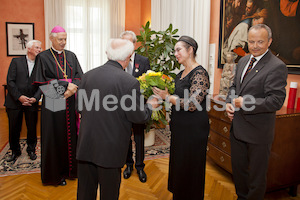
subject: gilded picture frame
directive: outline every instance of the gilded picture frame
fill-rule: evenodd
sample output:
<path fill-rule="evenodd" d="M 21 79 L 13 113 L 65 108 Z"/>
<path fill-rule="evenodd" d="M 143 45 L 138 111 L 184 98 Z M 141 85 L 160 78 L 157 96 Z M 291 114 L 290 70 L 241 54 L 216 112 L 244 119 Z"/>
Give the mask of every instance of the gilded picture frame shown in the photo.
<path fill-rule="evenodd" d="M 249 52 L 247 48 L 247 36 L 241 34 L 245 32 L 245 27 L 250 28 L 253 24 L 253 19 L 257 19 L 259 17 L 263 18 L 263 23 L 269 26 L 272 31 L 272 43 L 269 49 L 287 65 L 290 74 L 300 74 L 300 4 L 299 0 L 263 0 L 265 1 L 257 0 L 221 0 L 220 21 L 219 63 L 218 67 L 222 68 L 225 63 L 224 57 L 226 52 L 233 51 L 239 55 L 235 62 L 237 62 L 241 57 Z M 250 12 L 251 5 L 252 3 L 252 9 Z"/>

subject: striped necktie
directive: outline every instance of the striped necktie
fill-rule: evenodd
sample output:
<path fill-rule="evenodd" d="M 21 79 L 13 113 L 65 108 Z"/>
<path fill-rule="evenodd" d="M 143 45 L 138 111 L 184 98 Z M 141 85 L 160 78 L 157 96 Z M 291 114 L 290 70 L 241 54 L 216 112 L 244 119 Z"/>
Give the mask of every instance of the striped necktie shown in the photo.
<path fill-rule="evenodd" d="M 248 73 L 250 72 L 252 68 L 254 63 L 256 60 L 253 56 L 249 64 L 249 66 L 248 66 L 242 80 L 242 83 Z"/>

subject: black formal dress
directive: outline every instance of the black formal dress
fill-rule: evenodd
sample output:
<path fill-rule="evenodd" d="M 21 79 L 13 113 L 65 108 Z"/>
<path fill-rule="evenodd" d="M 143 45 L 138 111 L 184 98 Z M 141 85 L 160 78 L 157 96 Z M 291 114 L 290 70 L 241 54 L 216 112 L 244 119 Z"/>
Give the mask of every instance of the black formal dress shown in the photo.
<path fill-rule="evenodd" d="M 58 185 L 63 178 L 73 178 L 77 177 L 77 163 L 76 156 L 77 134 L 75 106 L 75 95 L 74 95 L 66 99 L 66 109 L 61 111 L 53 112 L 45 107 L 45 98 L 43 98 L 41 112 L 41 176 L 43 184 L 50 185 Z M 44 85 L 53 80 L 57 80 L 59 85 L 66 89 L 68 85 L 68 81 L 64 79 L 63 74 L 59 67 L 50 50 L 48 49 L 38 55 L 36 59 L 36 67 L 33 72 L 32 79 L 33 83 L 37 85 Z M 66 71 L 69 81 L 79 86 L 81 76 L 83 73 L 79 63 L 75 54 L 72 52 L 65 50 L 66 60 L 66 66 L 64 66 L 64 53 L 58 54 L 56 51 L 52 50 L 62 68 L 66 67 Z"/>
<path fill-rule="evenodd" d="M 10 65 L 7 76 L 7 83 L 8 93 L 5 99 L 5 105 L 9 122 L 9 140 L 10 148 L 15 154 L 19 155 L 21 154 L 19 141 L 23 118 L 23 113 L 25 113 L 25 120 L 27 128 L 27 152 L 35 152 L 36 143 L 37 143 L 36 127 L 38 115 L 38 102 L 41 96 L 41 93 L 38 87 L 31 84 L 26 56 L 23 56 L 19 58 L 13 58 Z M 32 105 L 33 106 L 23 106 L 19 100 L 18 100 L 21 95 L 24 95 L 30 98 L 33 97 L 38 101 Z"/>
<path fill-rule="evenodd" d="M 209 79 L 208 74 L 202 66 L 198 66 L 187 75 L 181 79 L 182 71 L 178 74 L 175 80 L 175 95 L 178 95 L 180 99 L 180 110 L 176 109 L 176 105 L 172 107 L 170 124 L 171 134 L 170 159 L 169 164 L 169 173 L 168 188 L 173 194 L 173 200 L 183 199 L 196 200 L 203 199 L 204 195 L 205 172 L 206 160 L 206 149 L 209 131 L 209 123 L 206 108 L 206 97 L 209 86 Z M 196 101 L 200 103 L 202 110 L 196 107 L 195 103 L 188 101 L 184 102 L 184 92 L 186 89 L 189 93 L 189 97 L 193 94 L 200 92 L 196 96 Z"/>

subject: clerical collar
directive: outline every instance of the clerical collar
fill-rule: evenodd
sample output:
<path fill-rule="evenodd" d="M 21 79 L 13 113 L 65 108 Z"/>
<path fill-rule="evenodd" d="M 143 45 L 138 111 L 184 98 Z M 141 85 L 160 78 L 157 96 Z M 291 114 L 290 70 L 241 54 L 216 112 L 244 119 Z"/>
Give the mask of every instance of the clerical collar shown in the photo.
<path fill-rule="evenodd" d="M 56 52 L 59 54 L 60 54 L 64 51 L 59 51 L 57 50 L 52 46 L 51 48 Z"/>

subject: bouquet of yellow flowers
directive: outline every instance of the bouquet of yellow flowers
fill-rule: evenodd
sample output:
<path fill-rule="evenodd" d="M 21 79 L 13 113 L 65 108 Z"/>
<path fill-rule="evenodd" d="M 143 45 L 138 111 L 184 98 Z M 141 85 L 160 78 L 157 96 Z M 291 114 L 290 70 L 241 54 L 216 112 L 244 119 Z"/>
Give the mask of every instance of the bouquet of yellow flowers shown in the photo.
<path fill-rule="evenodd" d="M 147 99 L 152 95 L 153 95 L 152 87 L 156 87 L 162 89 L 163 91 L 166 87 L 167 88 L 169 93 L 172 94 L 174 93 L 175 87 L 174 79 L 171 77 L 166 75 L 161 72 L 155 72 L 151 70 L 149 70 L 141 76 L 136 79 L 140 82 L 140 86 L 141 92 L 144 96 L 146 100 Z M 162 109 L 157 110 L 153 110 L 152 113 L 151 118 L 147 124 L 146 131 L 147 133 L 154 124 L 158 125 L 162 123 L 167 126 L 168 122 L 166 119 L 166 114 L 163 110 L 169 110 L 165 108 L 168 106 L 166 102 L 165 101 L 163 105 L 162 103 Z"/>

